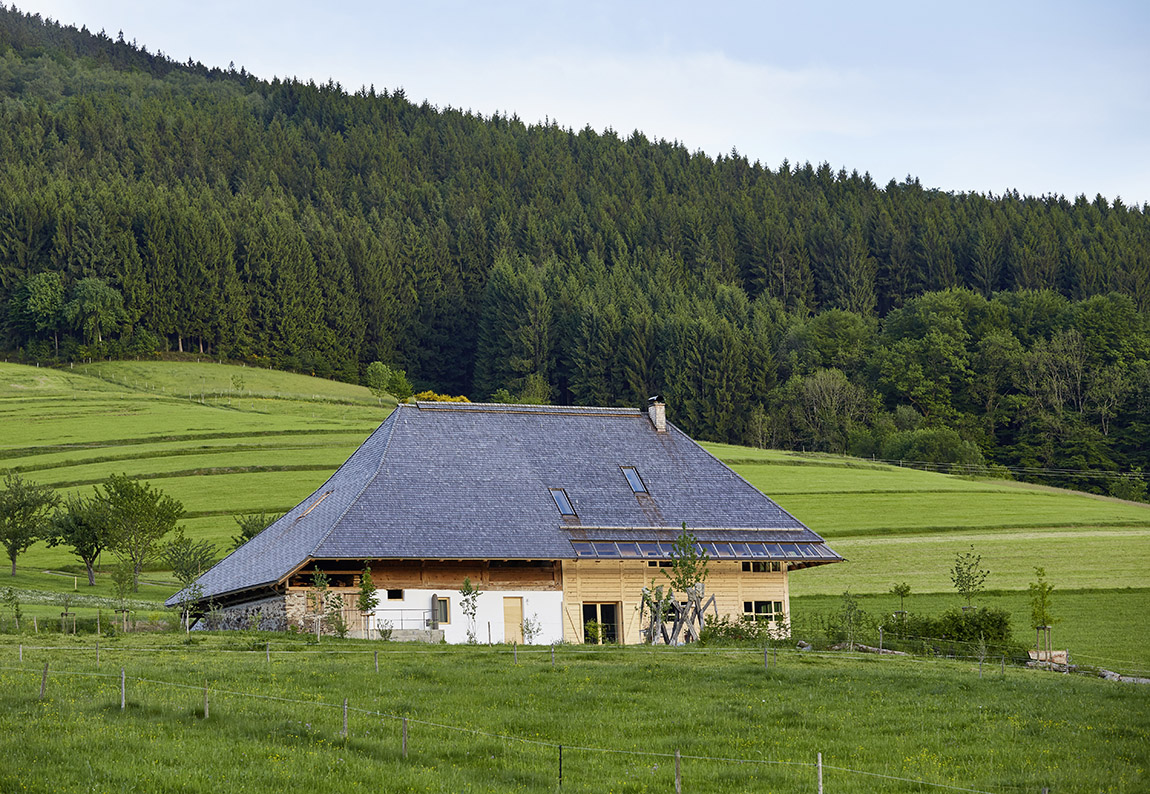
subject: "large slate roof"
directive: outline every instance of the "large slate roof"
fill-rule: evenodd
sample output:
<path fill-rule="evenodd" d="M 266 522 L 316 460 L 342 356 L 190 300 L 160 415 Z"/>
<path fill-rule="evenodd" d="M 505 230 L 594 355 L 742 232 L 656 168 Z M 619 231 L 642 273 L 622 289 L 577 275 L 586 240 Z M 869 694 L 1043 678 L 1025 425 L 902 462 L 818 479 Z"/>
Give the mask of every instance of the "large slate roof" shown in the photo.
<path fill-rule="evenodd" d="M 311 559 L 556 559 L 633 556 L 638 543 L 663 541 L 661 546 L 646 545 L 646 556 L 665 556 L 683 522 L 702 541 L 720 542 L 708 546 L 712 556 L 787 558 L 788 554 L 762 553 L 784 542 L 792 558 L 808 558 L 804 565 L 841 560 L 819 537 L 669 423 L 660 433 L 640 409 L 443 403 L 401 404 L 342 466 L 308 498 L 198 579 L 204 599 L 276 583 Z M 560 516 L 551 489 L 563 488 L 575 508 L 576 517 Z M 649 494 L 634 494 L 620 467 L 636 467 Z"/>

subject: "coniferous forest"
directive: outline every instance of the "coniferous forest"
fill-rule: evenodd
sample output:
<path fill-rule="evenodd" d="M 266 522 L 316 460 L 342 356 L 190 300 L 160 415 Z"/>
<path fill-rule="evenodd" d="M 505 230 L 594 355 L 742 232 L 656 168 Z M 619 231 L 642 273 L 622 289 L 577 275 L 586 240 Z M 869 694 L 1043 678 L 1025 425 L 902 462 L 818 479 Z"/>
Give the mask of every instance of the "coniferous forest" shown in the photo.
<path fill-rule="evenodd" d="M 661 393 L 671 420 L 701 439 L 981 467 L 1131 498 L 1146 498 L 1142 471 L 1150 462 L 1150 227 L 1146 209 L 1102 198 L 939 192 L 911 177 L 880 187 L 868 175 L 785 161 L 773 168 L 732 152 L 716 159 L 668 141 L 491 116 L 410 102 L 402 92 L 275 79 L 173 60 L 120 37 L 71 28 L 0 5 L 0 346 L 21 360 L 47 363 L 183 351 L 359 382 L 373 360 L 404 369 L 416 387 L 486 399 L 636 406 Z"/>

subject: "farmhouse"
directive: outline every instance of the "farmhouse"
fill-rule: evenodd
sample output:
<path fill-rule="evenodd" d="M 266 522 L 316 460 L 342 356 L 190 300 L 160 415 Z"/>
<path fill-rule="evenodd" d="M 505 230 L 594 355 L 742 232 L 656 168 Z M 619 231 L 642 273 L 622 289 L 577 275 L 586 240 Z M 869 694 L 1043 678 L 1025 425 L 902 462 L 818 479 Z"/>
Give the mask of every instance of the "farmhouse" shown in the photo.
<path fill-rule="evenodd" d="M 684 523 L 711 559 L 706 588 L 720 614 L 773 620 L 789 612 L 788 574 L 794 570 L 843 560 L 818 536 L 664 419 L 666 406 L 656 400 L 646 409 L 443 403 L 401 404 L 320 489 L 203 575 L 193 590 L 168 600 L 194 599 L 202 612 L 211 603 L 213 615 L 254 616 L 266 627 L 314 629 L 320 608 L 314 587 L 317 575 L 348 607 L 343 613 L 354 634 L 370 636 L 384 626 L 403 633 L 439 629 L 448 642 L 466 642 L 469 632 L 478 642 L 642 642 L 639 608 L 643 586 L 662 583 Z M 353 607 L 366 565 L 381 599 L 373 614 L 361 615 Z M 466 615 L 460 590 L 466 579 L 479 590 L 473 617 Z"/>

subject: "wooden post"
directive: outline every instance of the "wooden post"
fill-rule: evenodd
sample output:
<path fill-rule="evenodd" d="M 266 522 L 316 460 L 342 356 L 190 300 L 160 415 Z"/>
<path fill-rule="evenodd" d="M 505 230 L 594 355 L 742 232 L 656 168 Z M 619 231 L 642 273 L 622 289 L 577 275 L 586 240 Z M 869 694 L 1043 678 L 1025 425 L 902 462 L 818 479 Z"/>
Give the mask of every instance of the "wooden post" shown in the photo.
<path fill-rule="evenodd" d="M 817 755 L 817 788 L 818 794 L 823 794 L 823 774 L 822 755 L 820 751 Z"/>
<path fill-rule="evenodd" d="M 46 687 L 48 675 L 48 662 L 45 662 L 43 670 L 42 679 L 39 696 L 40 700 L 44 699 L 46 691 Z"/>
<path fill-rule="evenodd" d="M 554 642 L 551 645 L 551 666 L 554 667 L 555 663 L 555 653 Z"/>
<path fill-rule="evenodd" d="M 491 624 L 489 620 L 487 624 L 488 634 L 488 640 L 489 648 L 492 644 L 491 637 Z"/>
<path fill-rule="evenodd" d="M 36 616 L 35 615 L 33 619 L 34 623 L 34 633 L 38 634 L 38 621 Z"/>
<path fill-rule="evenodd" d="M 879 651 L 881 655 L 883 648 L 883 628 L 881 625 L 879 628 Z"/>
<path fill-rule="evenodd" d="M 764 667 L 766 671 L 769 671 L 769 646 L 764 646 Z"/>
<path fill-rule="evenodd" d="M 96 662 L 97 670 L 99 667 L 100 659 L 99 644 L 98 639 L 95 644 L 96 658 Z"/>
<path fill-rule="evenodd" d="M 1002 677 L 1005 677 L 1005 655 L 1001 655 L 1001 673 Z"/>
<path fill-rule="evenodd" d="M 405 760 L 408 756 L 408 721 L 407 717 L 403 717 L 402 724 L 402 755 Z"/>
<path fill-rule="evenodd" d="M 375 667 L 375 671 L 378 675 L 379 669 L 378 654 L 378 650 L 375 650 L 374 655 Z"/>
<path fill-rule="evenodd" d="M 206 721 L 209 717 L 209 702 L 208 687 L 207 682 L 205 679 L 204 688 L 204 718 Z"/>
<path fill-rule="evenodd" d="M 517 645 L 513 640 L 513 652 L 514 662 L 517 666 L 518 663 L 517 656 Z"/>
<path fill-rule="evenodd" d="M 345 740 L 348 736 L 348 700 L 345 696 L 343 703 L 343 729 L 342 734 Z"/>
<path fill-rule="evenodd" d="M 98 607 L 97 618 L 97 636 L 101 635 L 101 611 Z"/>
<path fill-rule="evenodd" d="M 19 647 L 19 661 L 22 662 L 23 660 L 22 648 L 22 644 L 20 644 Z"/>
<path fill-rule="evenodd" d="M 124 666 L 121 669 L 121 710 L 124 710 L 126 705 L 126 680 Z"/>
<path fill-rule="evenodd" d="M 270 642 L 267 642 L 265 647 L 266 657 L 266 662 L 270 667 Z"/>
<path fill-rule="evenodd" d="M 562 788 L 563 773 L 562 766 L 563 759 L 562 758 L 563 747 L 560 743 L 558 750 L 559 779 L 559 788 Z"/>
<path fill-rule="evenodd" d="M 682 794 L 681 770 L 680 766 L 681 762 L 679 749 L 677 748 L 675 752 L 675 790 L 676 794 Z"/>

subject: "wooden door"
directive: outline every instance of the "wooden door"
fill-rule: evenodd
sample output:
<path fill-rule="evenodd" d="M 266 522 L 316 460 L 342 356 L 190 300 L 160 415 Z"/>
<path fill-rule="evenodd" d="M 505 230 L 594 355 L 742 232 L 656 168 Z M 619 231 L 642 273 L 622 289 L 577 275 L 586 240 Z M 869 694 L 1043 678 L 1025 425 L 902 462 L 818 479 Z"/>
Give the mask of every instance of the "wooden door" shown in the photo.
<path fill-rule="evenodd" d="M 509 643 L 514 643 L 523 644 L 522 624 L 523 620 L 523 597 L 504 597 L 504 642 Z"/>

